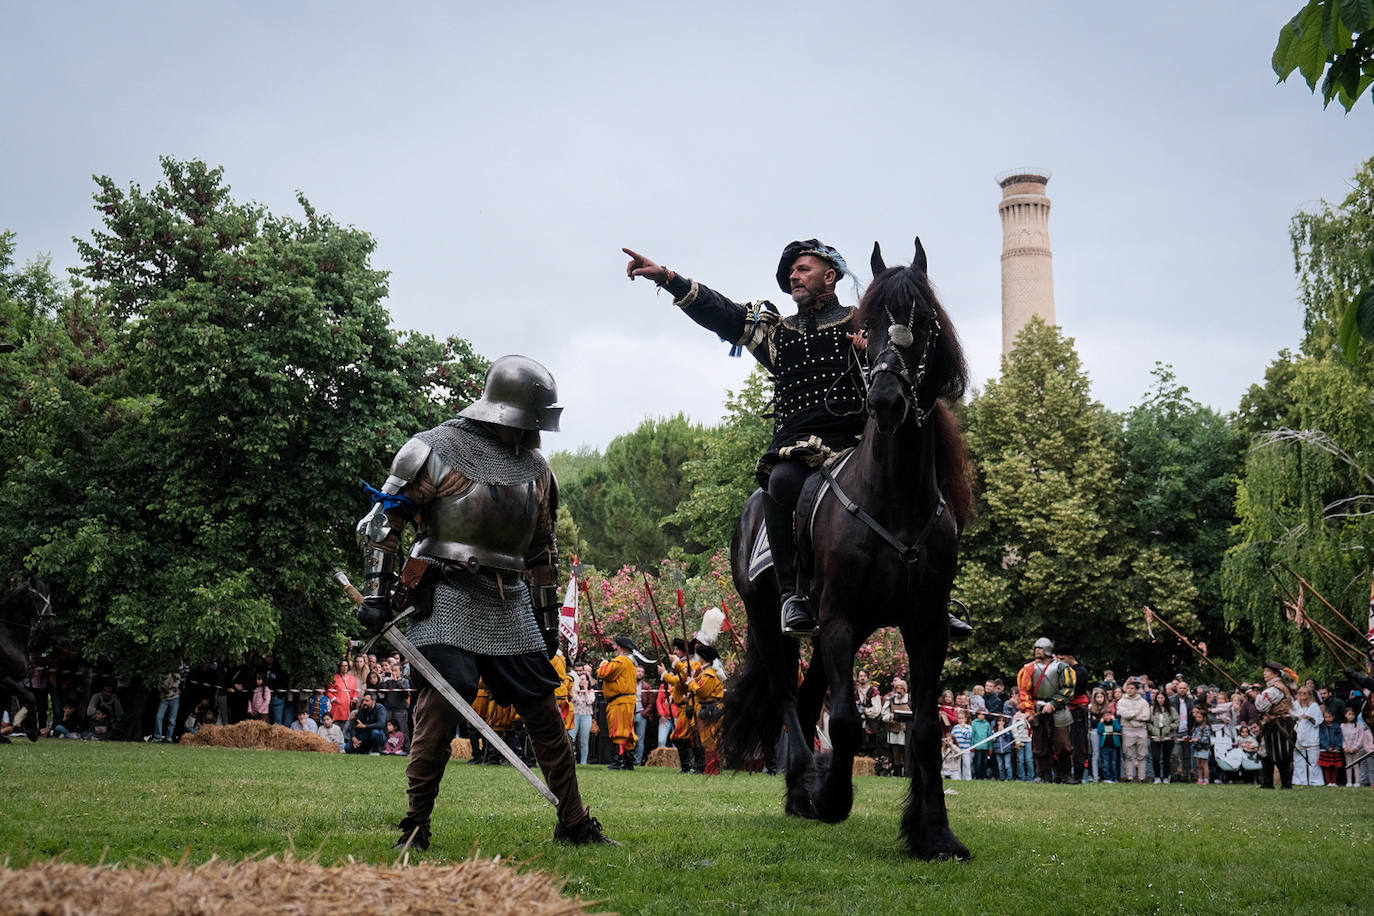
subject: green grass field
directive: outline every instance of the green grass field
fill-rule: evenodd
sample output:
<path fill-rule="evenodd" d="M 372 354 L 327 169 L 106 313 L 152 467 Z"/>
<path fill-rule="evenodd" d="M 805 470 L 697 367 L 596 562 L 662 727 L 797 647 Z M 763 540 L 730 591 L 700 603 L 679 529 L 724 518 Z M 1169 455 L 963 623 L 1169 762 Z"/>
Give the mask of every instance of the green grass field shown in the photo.
<path fill-rule="evenodd" d="M 896 834 L 906 781 L 859 776 L 854 814 L 843 824 L 827 825 L 785 817 L 781 812 L 781 780 L 760 775 L 691 777 L 658 768 L 615 773 L 591 766 L 578 768 L 585 800 L 622 848 L 565 846 L 552 841 L 553 811 L 511 768 L 451 764 L 437 808 L 429 861 L 461 860 L 478 850 L 566 876 L 568 890 L 625 914 L 1001 912 L 1146 913 L 1368 913 L 1374 910 L 1374 789 L 1316 788 L 1266 792 L 1247 786 L 1052 786 L 987 782 L 946 783 L 952 826 L 975 854 L 969 863 L 921 863 L 902 855 Z M 323 861 L 394 862 L 395 823 L 405 810 L 404 759 L 47 740 L 0 747 L 0 854 L 13 868 L 38 858 L 131 863 L 242 857 L 291 850 Z"/>

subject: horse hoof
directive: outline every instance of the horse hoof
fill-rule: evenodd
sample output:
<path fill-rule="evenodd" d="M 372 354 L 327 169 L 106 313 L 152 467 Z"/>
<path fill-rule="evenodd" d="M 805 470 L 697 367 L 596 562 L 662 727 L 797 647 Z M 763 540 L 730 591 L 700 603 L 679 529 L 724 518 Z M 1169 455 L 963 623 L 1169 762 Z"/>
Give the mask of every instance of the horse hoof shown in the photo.
<path fill-rule="evenodd" d="M 947 835 L 920 843 L 913 843 L 909 850 L 912 857 L 928 861 L 967 861 L 972 858 L 971 853 L 967 847 L 951 833 Z"/>

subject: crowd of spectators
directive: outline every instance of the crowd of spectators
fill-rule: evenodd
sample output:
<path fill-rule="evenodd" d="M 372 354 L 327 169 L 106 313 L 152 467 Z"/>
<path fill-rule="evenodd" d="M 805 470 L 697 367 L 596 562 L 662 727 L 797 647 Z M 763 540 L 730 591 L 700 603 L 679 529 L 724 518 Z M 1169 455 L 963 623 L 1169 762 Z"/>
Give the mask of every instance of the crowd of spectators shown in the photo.
<path fill-rule="evenodd" d="M 1109 670 L 1086 691 L 1087 738 L 1068 782 L 1115 782 L 1224 784 L 1255 782 L 1264 765 L 1259 744 L 1259 714 L 1254 701 L 1265 685 L 1246 682 L 1232 689 L 1213 685 L 1194 687 L 1180 674 L 1161 684 L 1142 674 L 1118 683 Z M 997 678 L 958 693 L 946 689 L 938 702 L 944 734 L 943 772 L 946 778 L 1039 781 L 1031 757 L 1030 722 L 1037 704 L 1025 702 L 1017 687 Z M 1293 784 L 1301 786 L 1374 786 L 1374 735 L 1357 713 L 1368 699 L 1358 687 L 1339 692 L 1334 685 L 1320 687 L 1311 679 L 1298 688 L 1291 713 L 1297 727 Z M 895 677 L 888 693 L 869 700 L 861 711 L 868 721 L 880 720 L 889 701 L 906 695 L 905 681 Z M 895 755 L 891 767 L 900 771 Z"/>
<path fill-rule="evenodd" d="M 139 723 L 130 722 L 116 682 L 91 673 L 61 657 L 33 656 L 27 684 L 39 699 L 39 733 L 56 738 L 99 740 L 142 736 L 145 742 L 171 742 L 206 725 L 255 719 L 321 735 L 349 753 L 407 754 L 411 689 L 407 663 L 398 656 L 357 655 L 341 661 L 328 683 L 296 686 L 272 654 L 248 655 L 229 665 L 206 662 L 161 676 Z M 1195 688 L 1180 674 L 1161 684 L 1142 674 L 1118 682 L 1111 670 L 1079 688 L 1076 702 L 1085 710 L 1086 736 L 1074 750 L 1073 782 L 1224 783 L 1254 782 L 1264 763 L 1260 755 L 1259 714 L 1254 702 L 1264 685 L 1246 682 L 1233 689 L 1209 684 Z M 942 770 L 948 779 L 1037 780 L 1031 753 L 1031 727 L 1036 706 L 1000 677 L 957 692 L 945 689 L 937 704 L 944 733 Z M 1367 699 L 1358 688 L 1343 691 L 1309 680 L 1298 688 L 1291 712 L 1296 726 L 1294 785 L 1369 786 L 1374 783 L 1374 736 L 1357 713 Z M 879 685 L 862 669 L 856 674 L 854 695 L 864 724 L 862 753 L 875 759 L 880 774 L 904 775 L 906 730 L 912 715 L 911 695 L 902 676 Z M 634 718 L 636 766 L 656 747 L 678 744 L 684 772 L 703 772 L 699 742 L 677 724 L 691 714 L 675 701 L 666 679 L 639 666 Z M 567 698 L 569 733 L 579 763 L 607 763 L 617 752 L 609 740 L 604 699 L 592 663 L 573 665 Z M 488 718 L 517 752 L 531 756 L 518 719 L 488 710 Z M 828 749 L 827 712 L 818 723 L 817 750 Z M 501 763 L 499 754 L 474 754 L 476 762 Z M 768 753 L 762 767 L 771 771 L 775 754 Z M 686 745 L 672 738 L 687 733 Z M 459 734 L 476 738 L 464 725 Z"/>

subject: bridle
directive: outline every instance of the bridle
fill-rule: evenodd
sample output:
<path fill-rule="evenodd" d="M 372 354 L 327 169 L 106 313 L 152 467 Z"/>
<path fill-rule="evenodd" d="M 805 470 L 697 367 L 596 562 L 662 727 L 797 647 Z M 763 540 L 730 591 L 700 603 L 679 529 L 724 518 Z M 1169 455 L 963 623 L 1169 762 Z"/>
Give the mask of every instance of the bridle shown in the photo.
<path fill-rule="evenodd" d="M 930 357 L 941 329 L 938 313 L 932 310 L 925 340 L 913 369 L 906 354 L 915 342 L 911 328 L 917 316 L 917 300 L 913 297 L 909 314 L 905 323 L 899 322 L 887 305 L 882 306 L 889 320 L 886 345 L 878 354 L 868 375 L 868 385 L 881 373 L 891 374 L 901 382 L 902 395 L 910 410 L 912 421 L 919 429 L 934 409 L 933 400 L 930 408 L 922 408 L 917 399 L 917 394 L 926 374 Z M 872 416 L 872 406 L 867 409 Z"/>
<path fill-rule="evenodd" d="M 52 608 L 50 593 L 46 589 L 41 590 L 30 585 L 24 583 L 14 590 L 28 592 L 27 596 L 31 609 L 34 604 L 32 596 L 37 595 L 42 601 L 36 613 L 32 613 L 28 620 L 20 620 L 16 614 L 0 614 L 0 620 L 10 626 L 25 629 L 30 631 L 55 619 L 56 616 Z"/>

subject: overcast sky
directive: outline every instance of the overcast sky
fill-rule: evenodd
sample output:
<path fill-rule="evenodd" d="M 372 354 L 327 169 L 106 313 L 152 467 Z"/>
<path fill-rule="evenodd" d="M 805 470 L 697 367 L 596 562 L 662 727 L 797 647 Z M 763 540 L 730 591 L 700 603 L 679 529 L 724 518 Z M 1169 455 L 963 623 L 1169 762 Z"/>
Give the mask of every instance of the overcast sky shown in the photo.
<path fill-rule="evenodd" d="M 788 240 L 818 236 L 861 267 L 875 238 L 893 262 L 909 260 L 910 237 L 922 236 L 932 277 L 966 344 L 978 385 L 1000 372 L 1000 232 L 996 173 L 1022 165 L 1048 168 L 1058 322 L 1075 341 L 1099 401 L 1122 411 L 1142 399 L 1155 361 L 1168 362 L 1200 401 L 1230 412 L 1280 348 L 1296 345 L 1301 328 L 1287 224 L 1297 209 L 1342 199 L 1359 162 L 1374 153 L 1374 108 L 1324 110 L 1298 78 L 1277 86 L 1269 62 L 1278 31 L 1300 1 L 1104 3 L 503 3 L 6 3 L 0 47 L 9 89 L 0 143 L 0 227 L 17 231 L 20 261 L 48 252 L 59 268 L 76 262 L 73 239 L 95 228 L 92 173 L 149 186 L 158 179 L 160 154 L 223 166 L 235 197 L 295 215 L 297 188 L 319 209 L 376 236 L 375 265 L 391 272 L 389 307 L 398 328 L 465 336 L 488 357 L 520 351 L 547 363 L 559 382 L 564 430 L 546 448 L 601 447 L 645 418 L 682 413 L 713 423 L 750 368 L 643 282 L 624 279 L 626 245 L 740 300 L 768 297 L 789 306 L 772 282 L 777 256 Z"/>

